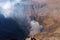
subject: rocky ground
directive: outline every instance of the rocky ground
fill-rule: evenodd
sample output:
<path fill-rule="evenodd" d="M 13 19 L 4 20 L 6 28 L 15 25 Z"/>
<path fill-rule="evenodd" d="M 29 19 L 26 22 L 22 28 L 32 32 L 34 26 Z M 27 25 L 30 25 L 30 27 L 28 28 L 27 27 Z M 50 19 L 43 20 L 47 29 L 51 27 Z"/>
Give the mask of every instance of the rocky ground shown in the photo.
<path fill-rule="evenodd" d="M 43 31 L 41 33 L 34 35 L 34 37 L 36 40 L 60 40 L 60 0 L 48 0 L 48 2 L 45 3 L 45 5 L 43 7 L 39 9 L 39 8 L 38 8 L 35 10 L 35 13 L 38 13 L 35 15 L 38 20 L 36 20 L 40 22 L 40 20 L 41 20 L 40 17 L 42 17 L 42 19 L 43 21 L 41 22 L 44 27 Z M 40 1 L 40 0 L 39 0 Z M 37 11 L 37 12 L 36 12 Z M 38 15 L 38 16 L 37 16 Z"/>

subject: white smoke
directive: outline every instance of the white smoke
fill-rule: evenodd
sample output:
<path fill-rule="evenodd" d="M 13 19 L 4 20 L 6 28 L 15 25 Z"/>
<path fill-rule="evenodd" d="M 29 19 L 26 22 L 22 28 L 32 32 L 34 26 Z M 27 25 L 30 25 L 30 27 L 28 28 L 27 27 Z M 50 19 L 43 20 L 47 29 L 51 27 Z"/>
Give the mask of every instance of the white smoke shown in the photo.
<path fill-rule="evenodd" d="M 40 31 L 43 27 L 43 26 L 39 24 L 40 23 L 34 20 L 33 19 L 30 23 L 31 26 L 30 35 L 32 37 L 36 34 L 40 33 Z"/>
<path fill-rule="evenodd" d="M 12 13 L 13 14 L 12 12 L 15 4 L 18 3 L 20 3 L 21 0 L 16 0 L 12 2 L 9 2 L 12 0 L 8 0 L 6 1 L 2 0 L 2 2 L 0 4 L 0 8 L 2 8 L 2 12 L 5 17 L 9 17 Z"/>
<path fill-rule="evenodd" d="M 18 0 L 12 1 L 12 2 L 8 0 L 9 1 L 1 2 L 0 5 L 0 13 L 4 15 L 5 18 L 9 18 L 9 17 L 14 19 L 15 20 L 16 20 L 19 25 L 23 25 L 25 27 L 19 27 L 22 28 L 27 34 L 29 30 L 27 29 L 30 28 L 26 26 L 29 25 L 30 18 L 29 17 L 26 13 L 28 13 L 28 10 L 27 12 L 23 11 L 26 10 L 24 8 L 26 4 L 28 4 L 26 1 L 24 5 L 24 2 L 22 0 Z"/>
<path fill-rule="evenodd" d="M 31 1 L 29 0 L 29 1 L 24 1 L 24 2 L 22 0 L 15 0 L 11 2 L 11 1 L 8 0 L 8 1 L 5 2 L 2 2 L 0 3 L 0 10 L 4 16 L 7 18 L 7 17 L 10 17 L 17 21 L 19 24 L 22 24 L 22 25 L 28 25 L 30 23 L 31 29 L 28 30 L 31 32 L 29 33 L 31 37 L 33 37 L 33 35 L 37 34 L 37 33 L 40 33 L 40 29 L 43 27 L 42 25 L 39 25 L 39 23 L 36 21 L 33 20 L 32 22 L 30 18 L 27 14 L 28 12 L 28 9 L 27 12 L 25 10 L 29 8 L 26 6 L 26 8 L 25 8 L 25 5 L 30 5 L 30 3 Z M 28 27 L 21 27 L 26 30 L 27 28 L 29 28 L 29 26 Z M 25 8 L 25 9 L 24 8 Z"/>

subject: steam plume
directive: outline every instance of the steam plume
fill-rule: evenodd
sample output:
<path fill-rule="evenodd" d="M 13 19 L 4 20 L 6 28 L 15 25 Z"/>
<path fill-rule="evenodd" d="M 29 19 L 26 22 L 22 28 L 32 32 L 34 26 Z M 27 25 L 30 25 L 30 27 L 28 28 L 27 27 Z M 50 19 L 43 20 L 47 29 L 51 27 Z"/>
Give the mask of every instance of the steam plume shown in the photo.
<path fill-rule="evenodd" d="M 26 1 L 23 2 L 23 0 L 16 0 L 11 2 L 11 0 L 10 1 L 2 2 L 0 3 L 0 10 L 2 15 L 3 14 L 5 16 L 5 18 L 10 17 L 13 18 L 14 20 L 17 21 L 17 22 L 19 25 L 23 25 L 24 27 L 21 27 L 26 33 L 30 35 L 30 37 L 32 37 L 34 33 L 36 34 L 39 33 L 41 28 L 43 27 L 41 25 L 39 25 L 39 23 L 37 21 L 34 20 L 32 21 L 31 18 L 27 14 L 28 13 L 28 10 L 26 10 L 27 6 L 25 7 L 25 5 L 30 5 L 30 3 L 29 2 L 32 2 L 29 0 L 29 1 L 26 0 Z M 1 4 L 3 4 L 1 5 Z M 8 6 L 8 5 L 10 5 Z M 25 9 L 24 8 L 25 8 Z M 26 10 L 26 11 L 25 11 Z M 31 33 L 32 32 L 32 33 Z"/>

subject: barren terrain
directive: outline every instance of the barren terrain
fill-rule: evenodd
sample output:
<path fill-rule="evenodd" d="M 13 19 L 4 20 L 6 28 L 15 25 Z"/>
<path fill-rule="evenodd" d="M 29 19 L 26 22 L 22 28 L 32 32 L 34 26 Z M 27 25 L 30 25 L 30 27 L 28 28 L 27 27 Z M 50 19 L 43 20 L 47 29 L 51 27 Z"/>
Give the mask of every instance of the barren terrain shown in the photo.
<path fill-rule="evenodd" d="M 48 0 L 48 2 L 46 2 L 45 4 L 44 3 L 41 3 L 39 4 L 39 3 L 33 5 L 35 5 L 38 6 L 42 4 L 43 5 L 43 7 L 40 6 L 40 8 L 38 7 L 34 9 L 34 11 L 33 11 L 28 15 L 33 17 L 36 16 L 36 18 L 39 23 L 42 23 L 42 25 L 44 25 L 44 29 L 43 29 L 43 32 L 40 33 L 39 34 L 34 35 L 34 38 L 36 38 L 36 40 L 60 40 L 60 0 Z M 42 17 L 43 19 L 42 19 L 42 22 L 40 22 L 41 19 L 39 18 Z M 33 14 L 33 12 L 34 12 L 35 14 Z M 32 15 L 34 15 L 34 16 L 32 16 Z M 32 15 L 31 14 L 32 13 Z M 39 0 L 40 1 L 40 0 Z M 37 5 L 38 4 L 38 5 Z M 32 9 L 33 10 L 33 9 Z"/>

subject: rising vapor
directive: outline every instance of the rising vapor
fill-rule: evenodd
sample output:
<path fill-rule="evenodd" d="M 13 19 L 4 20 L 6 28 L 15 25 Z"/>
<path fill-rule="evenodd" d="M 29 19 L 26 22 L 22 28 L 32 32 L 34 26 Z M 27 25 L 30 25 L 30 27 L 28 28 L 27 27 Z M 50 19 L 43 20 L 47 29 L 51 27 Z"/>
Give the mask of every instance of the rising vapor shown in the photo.
<path fill-rule="evenodd" d="M 25 0 L 12 0 L 14 1 L 10 0 L 5 1 L 7 2 L 1 2 L 0 5 L 0 10 L 1 14 L 2 14 L 6 17 L 4 18 L 9 18 L 9 17 L 14 19 L 19 25 L 23 25 L 25 27 L 21 27 L 27 34 L 28 36 L 33 37 L 35 34 L 40 33 L 40 28 L 41 30 L 43 26 L 39 24 L 40 23 L 34 20 L 32 21 L 30 17 L 27 15 L 29 8 L 28 9 L 29 5 L 28 7 L 26 6 L 31 4 L 31 1 L 29 0 L 23 1 Z M 36 1 L 38 0 L 34 0 L 32 1 Z M 43 2 L 42 0 L 40 1 Z M 45 2 L 45 1 L 44 0 L 44 2 Z M 25 12 L 25 10 L 26 10 L 26 11 Z M 30 9 L 30 11 L 31 11 L 31 10 Z"/>

